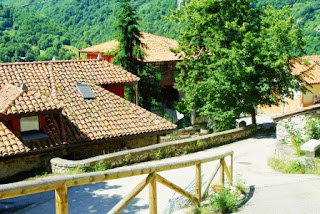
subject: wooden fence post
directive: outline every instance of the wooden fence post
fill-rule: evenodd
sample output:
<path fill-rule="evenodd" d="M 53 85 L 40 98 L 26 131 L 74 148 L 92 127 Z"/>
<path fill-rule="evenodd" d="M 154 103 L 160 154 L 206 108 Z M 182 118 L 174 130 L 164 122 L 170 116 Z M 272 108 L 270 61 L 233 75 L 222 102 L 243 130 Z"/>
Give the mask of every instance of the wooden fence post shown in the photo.
<path fill-rule="evenodd" d="M 150 174 L 144 179 L 130 192 L 123 198 L 119 201 L 117 205 L 112 208 L 108 213 L 109 214 L 117 214 L 121 212 L 139 193 L 155 178 L 156 173 L 154 172 Z"/>
<path fill-rule="evenodd" d="M 155 177 L 154 179 L 150 181 L 149 186 L 149 213 L 152 214 L 157 214 L 157 182 Z"/>
<path fill-rule="evenodd" d="M 224 158 L 220 159 L 221 170 L 220 173 L 220 181 L 223 187 L 224 187 L 224 163 L 223 165 Z"/>
<path fill-rule="evenodd" d="M 55 190 L 55 198 L 56 210 L 56 214 L 68 214 L 68 202 L 67 191 L 67 187 L 68 186 L 64 185 L 63 186 Z"/>
<path fill-rule="evenodd" d="M 230 171 L 231 181 L 231 185 L 233 185 L 233 152 L 230 156 L 231 159 L 230 162 L 231 160 L 230 165 Z"/>
<path fill-rule="evenodd" d="M 195 192 L 196 198 L 199 200 L 199 204 L 201 204 L 201 163 L 200 163 L 196 165 L 195 176 Z"/>
<path fill-rule="evenodd" d="M 182 188 L 169 181 L 161 176 L 157 174 L 156 176 L 157 182 L 158 182 L 180 194 L 184 196 L 195 203 L 197 207 L 199 205 L 198 201 L 199 202 L 197 197 L 188 192 Z"/>

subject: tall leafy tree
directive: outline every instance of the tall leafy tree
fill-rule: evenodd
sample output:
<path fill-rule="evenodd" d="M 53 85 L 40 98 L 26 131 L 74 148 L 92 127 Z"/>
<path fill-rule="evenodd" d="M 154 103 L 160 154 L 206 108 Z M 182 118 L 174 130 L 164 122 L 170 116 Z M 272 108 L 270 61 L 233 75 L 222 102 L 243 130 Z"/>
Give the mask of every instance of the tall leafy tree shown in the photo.
<path fill-rule="evenodd" d="M 179 65 L 180 73 L 178 80 L 177 88 L 186 93 L 185 102 L 190 109 L 197 109 L 199 114 L 218 122 L 217 128 L 221 130 L 234 127 L 236 118 L 242 113 L 249 113 L 252 117 L 252 122 L 256 123 L 256 107 L 277 104 L 287 98 L 292 98 L 295 90 L 305 90 L 298 76 L 293 76 L 290 70 L 292 60 L 303 54 L 303 43 L 300 29 L 294 29 L 294 20 L 288 8 L 277 10 L 271 7 L 260 9 L 251 7 L 252 0 L 192 0 L 180 11 L 176 11 L 171 18 L 178 23 L 183 23 L 183 27 L 179 33 L 179 50 L 185 53 L 184 59 Z"/>
<path fill-rule="evenodd" d="M 144 55 L 143 51 L 141 49 L 142 43 L 140 39 L 141 35 L 138 26 L 138 19 L 135 11 L 132 7 L 129 0 L 125 0 L 120 4 L 120 8 L 115 13 L 117 19 L 115 27 L 116 29 L 116 37 L 119 42 L 119 50 L 115 53 L 114 62 L 121 65 L 124 69 L 134 74 L 138 74 L 138 72 L 141 68 Z"/>
<path fill-rule="evenodd" d="M 139 30 L 138 19 L 135 11 L 132 7 L 129 0 L 124 0 L 120 5 L 119 10 L 116 11 L 116 15 L 117 21 L 115 26 L 116 30 L 116 37 L 119 42 L 119 49 L 115 52 L 114 63 L 119 65 L 126 70 L 140 77 L 141 79 L 139 83 L 139 94 L 140 92 L 139 103 L 145 108 L 150 110 L 152 106 L 153 101 L 157 99 L 161 91 L 159 80 L 156 77 L 155 70 L 147 66 L 143 61 L 144 57 L 144 53 L 141 48 L 146 46 L 139 40 L 142 36 Z M 135 92 L 134 88 L 128 88 L 127 93 L 128 98 L 132 100 L 135 96 Z"/>

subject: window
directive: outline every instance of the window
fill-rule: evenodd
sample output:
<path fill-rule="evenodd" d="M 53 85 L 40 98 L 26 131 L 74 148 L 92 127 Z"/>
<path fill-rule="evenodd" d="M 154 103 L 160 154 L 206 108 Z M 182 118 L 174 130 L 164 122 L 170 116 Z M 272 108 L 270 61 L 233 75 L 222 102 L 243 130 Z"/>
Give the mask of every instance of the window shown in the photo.
<path fill-rule="evenodd" d="M 29 117 L 22 117 L 20 120 L 20 130 L 21 132 L 34 131 L 39 131 L 40 127 L 39 126 L 39 116 L 33 116 Z"/>
<path fill-rule="evenodd" d="M 87 83 L 76 83 L 76 87 L 81 95 L 82 95 L 84 99 L 95 99 L 95 95 L 93 93 L 91 89 Z"/>

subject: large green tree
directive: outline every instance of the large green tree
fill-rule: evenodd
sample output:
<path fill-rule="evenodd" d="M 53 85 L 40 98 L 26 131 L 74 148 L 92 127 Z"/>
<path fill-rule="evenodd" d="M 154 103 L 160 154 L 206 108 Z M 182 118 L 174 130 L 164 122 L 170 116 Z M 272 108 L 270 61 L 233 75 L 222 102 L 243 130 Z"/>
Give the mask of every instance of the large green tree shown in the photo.
<path fill-rule="evenodd" d="M 139 30 L 138 18 L 135 11 L 132 7 L 129 0 L 124 0 L 115 14 L 117 21 L 115 25 L 116 31 L 116 37 L 119 42 L 119 49 L 115 52 L 114 63 L 119 65 L 126 70 L 140 77 L 139 87 L 139 91 L 140 95 L 138 99 L 142 106 L 147 109 L 150 110 L 154 101 L 158 98 L 161 91 L 160 84 L 154 69 L 146 65 L 143 61 L 144 57 L 144 53 L 141 48 L 146 46 L 139 40 L 142 36 Z M 135 91 L 132 87 L 127 89 L 127 98 L 131 100 L 135 100 Z"/>
<path fill-rule="evenodd" d="M 124 69 L 134 74 L 138 74 L 138 72 L 142 66 L 142 61 L 144 57 L 144 54 L 141 48 L 143 45 L 140 39 L 141 35 L 140 31 L 138 27 L 138 19 L 135 11 L 128 0 L 124 0 L 120 5 L 119 9 L 116 11 L 115 15 L 117 19 L 115 26 L 116 30 L 116 37 L 119 42 L 119 50 L 117 50 L 115 54 L 114 61 L 116 64 L 120 64 Z"/>
<path fill-rule="evenodd" d="M 278 104 L 286 98 L 293 97 L 294 90 L 304 89 L 298 76 L 293 76 L 291 72 L 291 60 L 303 54 L 303 43 L 300 29 L 294 29 L 294 20 L 288 8 L 277 10 L 271 7 L 260 9 L 251 7 L 252 0 L 190 0 L 183 9 L 174 13 L 171 19 L 184 25 L 179 34 L 179 51 L 186 53 L 183 61 L 178 65 L 180 72 L 177 88 L 186 93 L 185 102 L 190 109 L 197 109 L 199 114 L 218 122 L 217 128 L 221 130 L 231 128 L 235 125 L 235 119 L 239 117 L 241 113 L 248 113 L 252 115 L 252 122 L 256 124 L 255 115 L 256 106 L 269 106 L 273 104 Z"/>

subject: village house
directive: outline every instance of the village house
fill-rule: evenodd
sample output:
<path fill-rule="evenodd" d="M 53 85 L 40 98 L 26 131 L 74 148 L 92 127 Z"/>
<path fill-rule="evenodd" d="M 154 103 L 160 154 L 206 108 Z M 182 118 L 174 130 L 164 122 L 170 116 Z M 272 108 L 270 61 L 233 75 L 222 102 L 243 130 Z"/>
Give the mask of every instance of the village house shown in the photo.
<path fill-rule="evenodd" d="M 48 166 L 50 159 L 54 157 L 63 157 L 69 159 L 80 159 L 104 153 L 112 152 L 124 149 L 130 149 L 158 143 L 160 136 L 171 132 L 177 127 L 164 119 L 136 105 L 109 91 L 108 88 L 135 84 L 139 81 L 138 77 L 106 61 L 98 60 L 78 60 L 76 61 L 61 61 L 18 63 L 6 63 L 0 64 L 0 179 L 14 175 L 21 172 Z"/>
<path fill-rule="evenodd" d="M 303 80 L 307 83 L 306 86 L 308 90 L 307 92 L 303 93 L 299 91 L 295 92 L 294 99 L 287 99 L 285 103 L 281 104 L 278 106 L 274 106 L 270 107 L 260 108 L 261 111 L 265 113 L 277 115 L 291 113 L 303 108 L 311 106 L 320 103 L 320 56 L 305 56 L 300 59 L 296 59 L 292 64 L 293 65 L 292 72 L 295 75 L 300 75 Z"/>
<path fill-rule="evenodd" d="M 144 63 L 150 66 L 155 68 L 161 75 L 161 79 L 160 83 L 164 86 L 164 91 L 162 96 L 168 100 L 165 101 L 169 103 L 174 101 L 178 101 L 183 95 L 181 94 L 173 87 L 175 83 L 175 76 L 177 75 L 177 71 L 175 70 L 177 62 L 181 61 L 180 55 L 175 54 L 172 50 L 178 48 L 178 42 L 172 39 L 143 32 L 141 37 L 141 41 L 144 45 L 142 48 L 145 54 Z M 111 62 L 114 56 L 112 53 L 118 49 L 119 43 L 117 40 L 113 40 L 107 42 L 96 45 L 83 49 L 78 52 L 79 58 L 83 57 L 83 55 L 88 59 L 97 59 L 100 54 L 103 59 Z M 118 88 L 114 90 L 116 91 L 123 90 Z"/>

